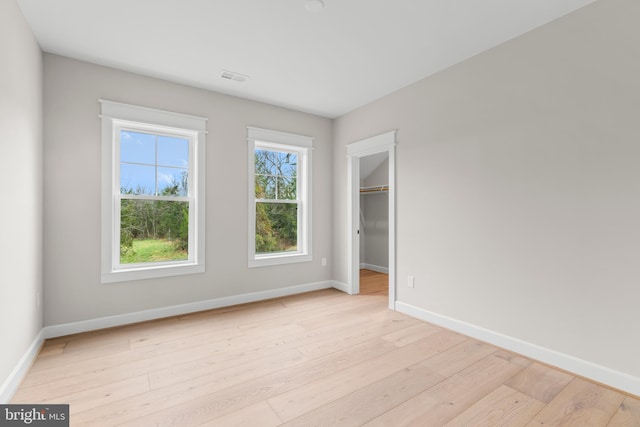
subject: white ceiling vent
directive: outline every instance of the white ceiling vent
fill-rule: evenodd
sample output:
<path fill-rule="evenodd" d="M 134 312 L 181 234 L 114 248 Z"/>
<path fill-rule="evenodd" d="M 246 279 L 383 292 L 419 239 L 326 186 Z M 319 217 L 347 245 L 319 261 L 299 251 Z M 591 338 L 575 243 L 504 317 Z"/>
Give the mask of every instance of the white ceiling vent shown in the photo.
<path fill-rule="evenodd" d="M 245 82 L 249 77 L 249 76 L 234 72 L 226 70 L 222 70 L 221 78 L 238 82 Z"/>

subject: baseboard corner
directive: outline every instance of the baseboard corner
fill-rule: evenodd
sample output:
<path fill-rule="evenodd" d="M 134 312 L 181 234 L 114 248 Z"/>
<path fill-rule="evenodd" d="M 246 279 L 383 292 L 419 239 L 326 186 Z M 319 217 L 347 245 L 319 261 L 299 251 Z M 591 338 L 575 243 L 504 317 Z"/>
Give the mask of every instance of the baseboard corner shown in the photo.
<path fill-rule="evenodd" d="M 381 273 L 388 274 L 389 274 L 389 269 L 390 268 L 381 266 L 365 263 L 361 263 L 360 265 L 360 269 L 365 269 Z"/>
<path fill-rule="evenodd" d="M 18 363 L 0 387 L 0 404 L 6 404 L 10 402 L 36 358 L 44 342 L 45 336 L 44 327 L 36 336 L 27 350 Z"/>
<path fill-rule="evenodd" d="M 350 286 L 344 283 L 337 281 L 333 280 L 335 281 L 332 281 L 332 287 L 337 290 L 343 292 L 347 294 L 351 294 L 350 290 Z"/>

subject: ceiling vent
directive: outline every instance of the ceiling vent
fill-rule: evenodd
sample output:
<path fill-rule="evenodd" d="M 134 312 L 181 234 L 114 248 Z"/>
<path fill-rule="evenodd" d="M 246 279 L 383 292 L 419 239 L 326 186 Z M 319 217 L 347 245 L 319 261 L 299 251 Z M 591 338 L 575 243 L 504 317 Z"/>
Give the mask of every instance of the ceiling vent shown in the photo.
<path fill-rule="evenodd" d="M 238 82 L 245 82 L 249 77 L 249 76 L 234 72 L 226 70 L 222 70 L 221 78 Z"/>
<path fill-rule="evenodd" d="M 324 7 L 324 2 L 321 0 L 307 0 L 306 3 L 306 8 L 309 12 L 316 13 L 321 11 Z"/>

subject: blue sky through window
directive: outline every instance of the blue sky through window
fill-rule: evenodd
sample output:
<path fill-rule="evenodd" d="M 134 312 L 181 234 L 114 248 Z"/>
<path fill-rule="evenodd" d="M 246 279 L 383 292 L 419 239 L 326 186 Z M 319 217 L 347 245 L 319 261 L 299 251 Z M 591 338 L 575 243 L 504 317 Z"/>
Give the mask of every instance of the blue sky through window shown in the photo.
<path fill-rule="evenodd" d="M 189 139 L 122 130 L 120 136 L 120 183 L 121 191 L 126 192 L 130 190 L 136 194 L 161 195 L 165 189 L 177 183 L 181 183 L 188 172 L 189 158 Z M 179 195 L 186 196 L 186 188 L 180 187 Z"/>
<path fill-rule="evenodd" d="M 294 153 L 257 148 L 255 151 L 256 194 L 257 198 L 287 200 L 296 199 L 296 185 L 298 154 Z"/>
<path fill-rule="evenodd" d="M 286 177 L 291 177 L 295 176 L 297 168 L 297 154 L 284 152 L 259 149 L 255 149 L 257 155 L 262 161 L 263 169 L 257 171 L 257 173 L 283 176 Z"/>

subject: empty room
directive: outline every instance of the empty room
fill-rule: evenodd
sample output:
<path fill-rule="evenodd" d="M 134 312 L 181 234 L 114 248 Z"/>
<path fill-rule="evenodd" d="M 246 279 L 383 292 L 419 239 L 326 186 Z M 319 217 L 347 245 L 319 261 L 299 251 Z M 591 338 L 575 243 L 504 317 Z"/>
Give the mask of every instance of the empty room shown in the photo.
<path fill-rule="evenodd" d="M 4 186 L 0 225 L 0 425 L 144 426 L 149 425 L 210 426 L 640 426 L 640 149 L 640 3 L 636 0 L 182 0 L 0 0 L 0 177 Z"/>

